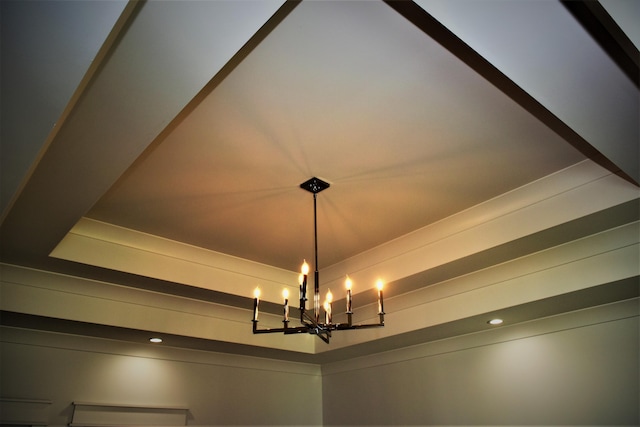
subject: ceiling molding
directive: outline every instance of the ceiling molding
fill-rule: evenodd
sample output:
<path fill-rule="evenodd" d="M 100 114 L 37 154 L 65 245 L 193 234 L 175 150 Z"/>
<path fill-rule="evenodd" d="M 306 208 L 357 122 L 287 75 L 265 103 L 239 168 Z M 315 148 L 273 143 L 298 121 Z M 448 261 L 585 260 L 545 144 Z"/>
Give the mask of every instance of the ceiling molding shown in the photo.
<path fill-rule="evenodd" d="M 388 282 L 394 282 L 429 269 L 506 243 L 608 208 L 636 199 L 638 195 L 636 187 L 605 171 L 591 162 L 583 162 L 433 224 L 323 270 L 323 288 L 341 289 L 344 278 L 347 273 L 359 287 L 368 284 L 372 286 L 379 277 Z M 601 195 L 594 199 L 593 194 Z"/>
<path fill-rule="evenodd" d="M 242 309 L 99 282 L 6 265 L 2 266 L 2 300 L 0 307 L 4 311 L 46 316 L 91 324 L 101 324 L 122 328 L 129 328 L 181 336 L 313 354 L 339 349 L 421 330 L 487 313 L 557 297 L 608 283 L 618 282 L 638 276 L 637 260 L 640 255 L 638 240 L 639 230 L 636 222 L 504 263 L 386 299 L 387 320 L 385 328 L 362 331 L 358 334 L 336 333 L 329 348 L 310 335 L 292 337 L 283 335 L 252 336 L 250 325 L 250 304 Z M 376 317 L 374 304 L 361 306 L 355 294 L 355 323 L 364 322 Z M 260 322 L 267 327 L 277 327 L 281 322 L 281 315 L 261 312 Z"/>

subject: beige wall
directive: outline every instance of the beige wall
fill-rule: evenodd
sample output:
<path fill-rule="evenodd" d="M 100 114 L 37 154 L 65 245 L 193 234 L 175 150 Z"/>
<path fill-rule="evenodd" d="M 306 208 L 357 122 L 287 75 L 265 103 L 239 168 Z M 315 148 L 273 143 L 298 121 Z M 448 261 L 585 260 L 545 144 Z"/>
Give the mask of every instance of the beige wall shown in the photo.
<path fill-rule="evenodd" d="M 194 425 L 322 425 L 322 404 L 320 367 L 313 365 L 283 362 L 249 357 L 156 347 L 89 338 L 8 328 L 2 328 L 0 386 L 1 396 L 5 398 L 25 398 L 50 401 L 45 410 L 49 425 L 65 425 L 72 422 L 73 401 L 160 407 L 188 407 L 188 423 Z"/>
<path fill-rule="evenodd" d="M 71 420 L 74 401 L 188 408 L 188 425 L 505 425 L 639 425 L 639 335 L 638 300 L 634 299 L 492 330 L 321 366 L 222 354 L 174 349 L 2 327 L 0 387 L 2 397 L 39 399 L 50 402 L 45 409 L 48 425 L 67 425 Z"/>
<path fill-rule="evenodd" d="M 638 425 L 640 421 L 639 409 L 639 335 L 638 300 L 608 305 L 493 330 L 399 350 L 372 357 L 366 357 L 323 367 L 324 425 Z"/>

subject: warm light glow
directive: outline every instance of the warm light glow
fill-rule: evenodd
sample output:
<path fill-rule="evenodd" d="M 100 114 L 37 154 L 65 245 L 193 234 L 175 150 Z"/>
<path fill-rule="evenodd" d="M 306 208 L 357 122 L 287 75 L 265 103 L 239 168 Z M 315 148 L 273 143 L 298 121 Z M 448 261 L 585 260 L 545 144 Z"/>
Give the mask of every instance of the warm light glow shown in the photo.
<path fill-rule="evenodd" d="M 299 285 L 301 285 L 302 287 L 304 279 L 304 275 L 302 274 L 300 274 L 299 277 Z"/>
<path fill-rule="evenodd" d="M 258 288 L 255 288 L 254 293 L 254 298 L 256 298 L 256 299 L 260 298 L 261 293 L 260 288 L 256 287 Z"/>
<path fill-rule="evenodd" d="M 149 341 L 153 343 L 161 343 L 163 340 L 162 339 L 157 337 L 152 337 L 154 338 L 150 338 Z"/>
<path fill-rule="evenodd" d="M 304 260 L 304 261 L 301 268 L 301 273 L 304 275 L 308 275 L 309 271 L 309 266 L 306 262 L 306 260 Z"/>
<path fill-rule="evenodd" d="M 328 303 L 332 303 L 333 297 L 333 296 L 330 290 L 329 289 L 326 295 L 326 302 Z"/>
<path fill-rule="evenodd" d="M 330 308 L 330 303 L 327 301 L 325 301 L 323 305 L 325 311 L 328 312 Z"/>
<path fill-rule="evenodd" d="M 347 275 L 345 282 L 346 289 L 349 290 L 352 288 L 352 283 L 351 279 Z"/>
<path fill-rule="evenodd" d="M 382 290 L 383 288 L 383 284 L 382 280 L 378 280 L 376 285 L 378 290 Z"/>
<path fill-rule="evenodd" d="M 285 300 L 289 298 L 289 293 L 288 289 L 285 288 L 282 293 L 282 295 Z"/>
<path fill-rule="evenodd" d="M 498 318 L 494 318 L 496 319 L 492 319 L 489 321 L 487 322 L 491 325 L 499 325 L 503 323 L 503 320 Z"/>

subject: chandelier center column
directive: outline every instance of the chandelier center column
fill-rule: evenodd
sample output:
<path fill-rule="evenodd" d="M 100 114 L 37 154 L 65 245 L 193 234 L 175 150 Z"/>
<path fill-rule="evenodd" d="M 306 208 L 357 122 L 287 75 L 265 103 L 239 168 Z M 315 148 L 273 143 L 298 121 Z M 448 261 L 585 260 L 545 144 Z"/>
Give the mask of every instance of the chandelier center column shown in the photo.
<path fill-rule="evenodd" d="M 319 280 L 318 259 L 318 248 L 317 225 L 317 194 L 315 191 L 313 194 L 314 224 L 314 254 L 315 258 L 314 281 L 314 315 L 317 324 L 319 322 L 320 312 Z"/>

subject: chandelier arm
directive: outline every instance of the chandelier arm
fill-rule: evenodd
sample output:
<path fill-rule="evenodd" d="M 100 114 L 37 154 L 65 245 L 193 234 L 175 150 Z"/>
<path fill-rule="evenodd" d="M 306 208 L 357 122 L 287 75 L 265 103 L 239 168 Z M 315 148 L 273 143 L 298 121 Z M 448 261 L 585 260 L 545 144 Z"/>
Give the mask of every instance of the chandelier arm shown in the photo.
<path fill-rule="evenodd" d="M 288 321 L 284 322 L 285 326 L 282 328 L 270 328 L 258 329 L 257 327 L 258 321 L 253 321 L 253 334 L 272 333 L 278 333 L 293 334 L 298 333 L 309 332 L 310 326 L 306 324 L 304 326 L 294 327 L 288 327 Z"/>
<path fill-rule="evenodd" d="M 254 319 L 253 324 L 253 333 L 256 334 L 265 333 L 269 333 L 284 332 L 286 328 L 272 328 L 258 329 L 257 327 L 258 321 Z"/>
<path fill-rule="evenodd" d="M 336 326 L 336 330 L 342 330 L 361 329 L 383 327 L 385 323 L 381 322 L 383 323 L 367 324 L 358 324 L 354 325 L 342 324 L 338 324 L 334 326 Z"/>
<path fill-rule="evenodd" d="M 298 326 L 300 327 L 286 328 L 282 328 L 284 329 L 283 331 L 285 335 L 295 334 L 302 333 L 308 333 L 310 329 L 306 326 Z"/>
<path fill-rule="evenodd" d="M 304 318 L 306 318 L 310 323 L 305 322 L 307 321 L 302 320 L 302 324 L 303 322 L 307 327 L 312 328 L 319 328 L 321 325 L 312 317 L 308 314 L 307 315 L 306 311 L 302 313 Z"/>
<path fill-rule="evenodd" d="M 264 333 L 278 333 L 293 334 L 306 332 L 318 335 L 326 335 L 330 337 L 332 330 L 340 330 L 359 329 L 380 327 L 384 326 L 384 319 L 380 323 L 370 324 L 361 324 L 351 325 L 347 323 L 329 324 L 316 324 L 311 317 L 307 315 L 308 319 L 313 323 L 305 323 L 304 326 L 293 327 L 273 328 L 258 329 L 257 326 L 258 321 L 253 321 L 253 333 L 257 334 Z"/>
<path fill-rule="evenodd" d="M 326 336 L 321 335 L 323 334 L 318 333 L 317 336 L 321 339 L 326 343 L 329 344 L 330 340 L 330 336 L 331 336 L 330 332 L 326 331 Z"/>
<path fill-rule="evenodd" d="M 331 334 L 332 325 L 327 325 L 319 323 L 310 316 L 305 312 L 304 316 L 312 323 L 306 324 L 309 333 L 317 335 L 321 339 L 328 344 Z"/>

